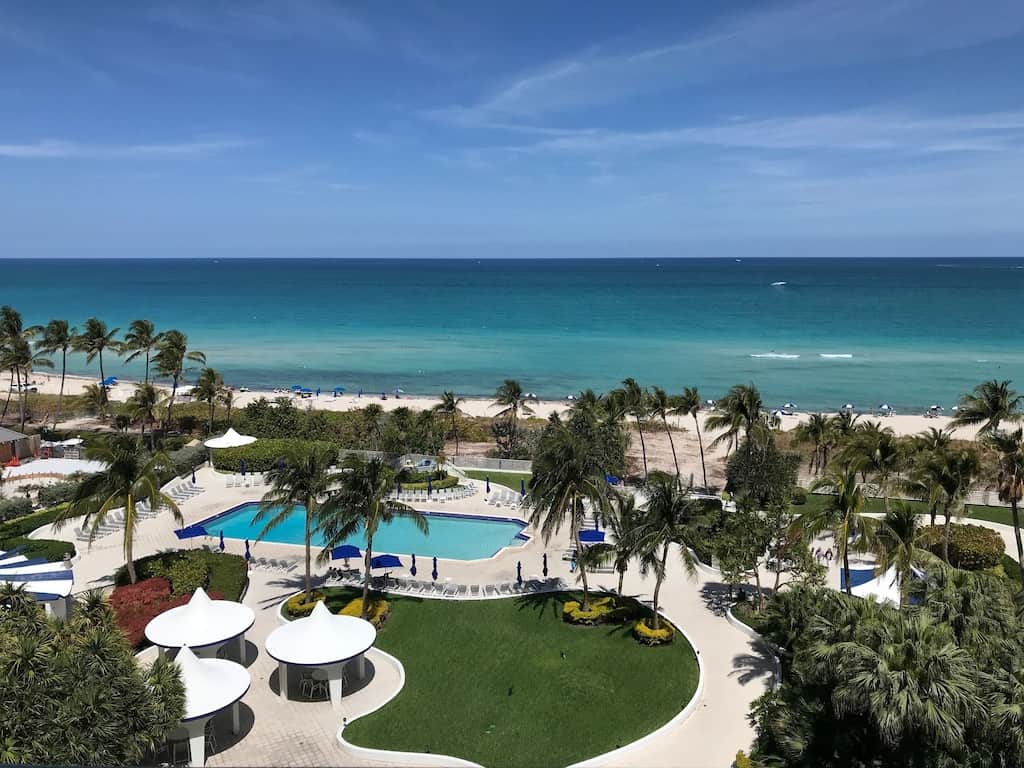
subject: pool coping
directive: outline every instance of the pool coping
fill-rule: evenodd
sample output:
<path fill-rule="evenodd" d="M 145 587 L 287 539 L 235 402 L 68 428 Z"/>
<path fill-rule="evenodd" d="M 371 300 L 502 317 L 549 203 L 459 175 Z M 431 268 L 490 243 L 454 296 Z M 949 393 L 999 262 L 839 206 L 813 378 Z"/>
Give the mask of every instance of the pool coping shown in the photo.
<path fill-rule="evenodd" d="M 441 517 L 467 519 L 488 522 L 499 522 L 514 523 L 523 526 L 515 538 L 521 540 L 520 544 L 503 546 L 489 557 L 468 559 L 458 558 L 436 558 L 440 561 L 460 563 L 484 563 L 495 560 L 508 551 L 520 549 L 532 541 L 534 537 L 524 532 L 529 526 L 529 522 L 523 519 L 504 516 L 449 512 L 438 510 L 418 510 L 422 515 L 429 517 Z M 204 526 L 235 512 L 243 507 L 254 504 L 259 504 L 260 500 L 247 500 L 239 503 L 223 511 L 191 524 Z M 276 546 L 292 546 L 304 548 L 305 543 L 293 543 L 262 540 L 262 543 L 272 544 Z M 410 556 L 419 553 L 396 552 L 394 554 Z M 244 540 L 229 536 L 224 537 L 238 542 Z M 215 536 L 214 532 L 208 530 L 209 536 Z M 424 557 L 434 557 L 425 553 Z"/>

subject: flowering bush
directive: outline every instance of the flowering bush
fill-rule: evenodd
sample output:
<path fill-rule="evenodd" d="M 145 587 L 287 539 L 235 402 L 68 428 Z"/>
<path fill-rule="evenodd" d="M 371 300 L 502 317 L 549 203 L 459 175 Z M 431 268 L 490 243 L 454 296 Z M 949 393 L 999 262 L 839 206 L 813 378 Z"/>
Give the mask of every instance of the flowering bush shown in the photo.
<path fill-rule="evenodd" d="M 647 624 L 647 620 L 641 620 L 634 623 L 633 632 L 637 640 L 643 644 L 650 646 L 660 645 L 670 643 L 673 641 L 675 630 L 667 621 L 661 620 L 658 630 L 653 629 Z"/>
<path fill-rule="evenodd" d="M 583 611 L 580 602 L 574 600 L 566 601 L 563 606 L 563 620 L 572 624 L 591 625 L 603 623 L 611 618 L 614 605 L 611 597 L 591 598 L 588 611 Z"/>
<path fill-rule="evenodd" d="M 136 583 L 117 587 L 110 596 L 110 604 L 115 616 L 116 623 L 130 644 L 136 649 L 145 643 L 145 627 L 154 617 L 167 610 L 187 603 L 191 595 L 172 596 L 171 583 L 166 578 L 151 578 Z M 222 595 L 212 591 L 209 596 L 213 599 L 223 599 Z"/>
<path fill-rule="evenodd" d="M 287 600 L 285 608 L 287 615 L 295 618 L 299 618 L 309 616 L 317 603 L 325 599 L 325 594 L 320 591 L 312 591 L 308 595 L 304 592 L 298 593 Z"/>
<path fill-rule="evenodd" d="M 370 608 L 366 619 L 377 628 L 380 628 L 388 618 L 390 611 L 390 605 L 385 599 L 377 599 L 370 597 Z M 340 615 L 362 617 L 362 598 L 356 598 L 351 601 L 340 611 Z"/>

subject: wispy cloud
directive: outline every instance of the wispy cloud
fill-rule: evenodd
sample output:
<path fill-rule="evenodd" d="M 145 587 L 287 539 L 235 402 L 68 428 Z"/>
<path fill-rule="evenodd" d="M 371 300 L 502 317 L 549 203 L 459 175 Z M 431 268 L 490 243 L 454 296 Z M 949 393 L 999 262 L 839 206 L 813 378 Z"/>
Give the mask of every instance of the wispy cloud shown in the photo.
<path fill-rule="evenodd" d="M 16 47 L 83 76 L 94 83 L 109 85 L 115 81 L 109 73 L 98 67 L 69 52 L 69 47 L 36 32 L 15 24 L 11 19 L 0 15 L 0 43 Z"/>
<path fill-rule="evenodd" d="M 0 158 L 22 159 L 97 158 L 127 158 L 204 156 L 252 146 L 258 142 L 249 140 L 217 140 L 139 144 L 106 145 L 49 139 L 44 139 L 32 143 L 10 144 L 0 144 Z"/>

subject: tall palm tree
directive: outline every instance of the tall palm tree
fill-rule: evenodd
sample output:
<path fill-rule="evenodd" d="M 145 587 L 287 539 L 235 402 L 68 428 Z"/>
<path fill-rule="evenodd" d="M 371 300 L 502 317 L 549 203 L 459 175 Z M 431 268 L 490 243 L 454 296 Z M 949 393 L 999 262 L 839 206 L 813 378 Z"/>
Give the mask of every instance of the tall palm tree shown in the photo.
<path fill-rule="evenodd" d="M 1024 430 L 1018 428 L 1010 433 L 999 430 L 987 433 L 982 439 L 984 444 L 996 454 L 996 470 L 994 482 L 1000 500 L 1010 505 L 1022 583 L 1024 583 L 1024 547 L 1022 541 L 1019 513 L 1019 506 L 1024 494 Z"/>
<path fill-rule="evenodd" d="M 131 322 L 124 338 L 123 348 L 127 355 L 124 362 L 131 362 L 144 354 L 145 364 L 144 384 L 149 382 L 150 365 L 151 353 L 158 342 L 159 336 L 152 321 L 144 319 L 138 319 Z"/>
<path fill-rule="evenodd" d="M 198 401 L 208 403 L 209 408 L 208 425 L 208 433 L 212 433 L 216 403 L 221 399 L 224 388 L 223 380 L 220 374 L 212 368 L 208 367 L 202 370 L 197 380 L 197 384 L 193 391 L 193 397 Z"/>
<path fill-rule="evenodd" d="M 66 362 L 67 352 L 73 348 L 75 339 L 78 334 L 77 328 L 69 327 L 68 321 L 60 319 L 56 319 L 49 321 L 42 332 L 42 338 L 38 347 L 49 356 L 61 352 L 61 378 L 57 410 L 54 419 L 55 430 L 61 417 L 66 375 Z"/>
<path fill-rule="evenodd" d="M 219 402 L 226 407 L 226 419 L 230 425 L 232 410 L 235 400 L 234 391 L 230 388 L 225 387 L 220 393 Z"/>
<path fill-rule="evenodd" d="M 381 421 L 384 414 L 384 410 L 382 406 L 377 403 L 370 403 L 361 410 L 365 430 L 367 434 L 371 439 L 370 445 L 376 450 L 380 448 L 381 432 Z"/>
<path fill-rule="evenodd" d="M 633 378 L 629 377 L 623 380 L 622 386 L 619 390 L 619 394 L 626 413 L 635 419 L 640 439 L 645 478 L 649 476 L 643 428 L 643 421 L 647 419 L 650 414 L 650 404 L 648 392 Z"/>
<path fill-rule="evenodd" d="M 798 524 L 813 537 L 826 530 L 831 530 L 844 569 L 844 588 L 847 594 L 852 594 L 852 588 L 849 564 L 849 548 L 853 539 L 858 537 L 861 548 L 866 547 L 872 540 L 874 521 L 862 515 L 866 499 L 858 478 L 864 460 L 852 459 L 827 469 L 824 475 L 812 484 L 811 491 L 827 488 L 833 492 L 827 503 L 819 510 L 803 513 Z"/>
<path fill-rule="evenodd" d="M 681 476 L 671 430 L 667 422 L 667 416 L 673 413 L 677 405 L 677 399 L 670 396 L 660 387 L 653 386 L 648 402 L 650 415 L 661 419 L 665 430 L 668 435 L 677 477 Z"/>
<path fill-rule="evenodd" d="M 853 434 L 842 451 L 840 458 L 844 460 L 860 458 L 864 460 L 861 465 L 863 474 L 872 476 L 878 493 L 883 496 L 884 508 L 887 513 L 890 509 L 890 493 L 895 480 L 904 463 L 904 454 L 892 430 L 888 427 L 882 428 L 875 422 L 865 422 L 858 431 Z"/>
<path fill-rule="evenodd" d="M 580 535 L 586 516 L 586 504 L 591 504 L 599 518 L 607 517 L 609 487 L 595 451 L 591 450 L 584 440 L 553 415 L 536 451 L 533 461 L 533 474 L 527 499 L 531 509 L 530 522 L 539 528 L 546 543 L 568 523 L 570 537 L 578 553 L 583 550 Z M 589 587 L 585 570 L 581 575 L 583 590 L 582 610 L 589 610 Z"/>
<path fill-rule="evenodd" d="M 19 389 L 20 425 L 24 431 L 26 417 L 26 407 L 28 391 L 28 384 L 32 370 L 39 367 L 53 368 L 52 362 L 40 348 L 33 348 L 30 339 L 34 333 L 34 329 L 27 329 L 23 334 L 12 337 L 9 342 L 3 363 L 8 367 L 12 367 L 17 372 L 19 380 L 23 384 Z"/>
<path fill-rule="evenodd" d="M 307 595 L 312 591 L 311 550 L 312 534 L 318 527 L 322 504 L 341 477 L 340 473 L 331 470 L 338 456 L 333 448 L 319 444 L 311 443 L 295 446 L 286 452 L 283 461 L 275 463 L 265 474 L 265 479 L 272 486 L 263 496 L 251 524 L 264 523 L 256 541 L 262 541 L 267 534 L 287 520 L 300 505 L 304 508 L 305 523 L 304 534 L 305 558 L 305 591 Z"/>
<path fill-rule="evenodd" d="M 908 489 L 916 489 L 917 494 L 925 498 L 933 509 L 942 511 L 944 519 L 942 558 L 947 564 L 951 520 L 963 514 L 966 496 L 981 476 L 981 464 L 978 454 L 973 448 L 951 449 L 932 452 L 914 463 L 907 484 Z"/>
<path fill-rule="evenodd" d="M 132 421 L 138 421 L 140 425 L 140 438 L 144 440 L 147 425 L 153 423 L 156 419 L 156 411 L 161 402 L 160 393 L 154 385 L 147 383 L 143 383 L 138 385 L 127 403 L 127 414 Z M 151 430 L 150 435 L 150 448 L 154 449 L 154 438 Z"/>
<path fill-rule="evenodd" d="M 753 383 L 734 385 L 716 404 L 716 411 L 707 418 L 705 422 L 707 429 L 724 432 L 713 441 L 712 446 L 724 443 L 735 446 L 741 432 L 746 442 L 748 451 L 752 450 L 754 443 L 762 443 L 769 437 L 772 424 L 770 416 L 765 412 L 761 395 Z"/>
<path fill-rule="evenodd" d="M 698 415 L 702 407 L 702 401 L 698 389 L 693 387 L 686 387 L 681 395 L 677 397 L 676 406 L 671 412 L 678 415 L 687 415 L 693 417 L 698 442 L 702 468 L 703 486 L 707 490 L 708 484 L 703 443 Z"/>
<path fill-rule="evenodd" d="M 609 512 L 604 522 L 611 536 L 611 543 L 614 548 L 614 567 L 618 575 L 618 594 L 622 594 L 624 577 L 630 561 L 635 555 L 631 540 L 633 532 L 639 521 L 641 513 L 636 504 L 636 497 L 631 493 L 613 493 L 610 498 L 611 502 Z"/>
<path fill-rule="evenodd" d="M 80 401 L 85 411 L 98 416 L 102 422 L 105 422 L 109 416 L 109 405 L 103 388 L 96 384 L 87 384 L 82 391 Z"/>
<path fill-rule="evenodd" d="M 1024 404 L 1024 398 L 1010 388 L 1011 381 L 989 380 L 976 386 L 972 392 L 962 396 L 953 420 L 955 426 L 982 424 L 978 433 L 983 434 L 997 431 L 1002 421 L 1016 422 L 1022 418 L 1021 408 Z"/>
<path fill-rule="evenodd" d="M 898 502 L 878 521 L 873 542 L 873 548 L 878 560 L 876 570 L 879 575 L 886 574 L 891 567 L 895 570 L 901 597 L 900 606 L 906 603 L 907 587 L 912 579 L 914 571 L 934 560 L 934 556 L 927 550 L 919 546 L 922 527 L 918 510 L 906 502 Z"/>
<path fill-rule="evenodd" d="M 11 347 L 14 338 L 22 335 L 24 329 L 22 317 L 19 312 L 9 305 L 3 305 L 0 309 L 0 365 L 4 370 L 10 370 L 10 385 L 0 422 L 5 418 L 9 407 L 11 396 L 16 389 L 20 392 L 20 374 L 14 365 Z"/>
<path fill-rule="evenodd" d="M 458 425 L 459 405 L 464 402 L 464 398 L 458 397 L 454 392 L 448 391 L 444 391 L 441 396 L 441 402 L 433 408 L 435 411 L 450 419 L 450 430 L 454 435 L 456 443 L 456 456 L 459 456 L 459 438 Z"/>
<path fill-rule="evenodd" d="M 913 447 L 916 452 L 921 453 L 940 451 L 944 450 L 950 447 L 952 443 L 952 430 L 944 428 L 937 428 L 931 427 L 913 437 L 912 442 Z"/>
<path fill-rule="evenodd" d="M 652 616 L 648 626 L 655 630 L 660 628 L 660 616 L 658 612 L 661 586 L 666 576 L 668 556 L 672 544 L 683 545 L 690 523 L 696 514 L 696 505 L 678 479 L 665 473 L 656 471 L 651 475 L 646 484 L 647 502 L 632 532 L 628 537 L 631 549 L 639 559 L 641 574 L 654 573 L 655 585 L 652 600 Z M 680 546 L 684 563 L 691 572 L 694 567 L 685 546 Z"/>
<path fill-rule="evenodd" d="M 85 321 L 82 331 L 76 338 L 74 344 L 74 349 L 85 353 L 87 363 L 91 363 L 94 359 L 98 359 L 101 381 L 106 380 L 103 359 L 103 352 L 108 349 L 120 355 L 120 347 L 115 338 L 121 328 L 108 329 L 105 322 L 93 317 Z M 102 387 L 105 400 L 107 397 L 106 387 Z"/>
<path fill-rule="evenodd" d="M 137 504 L 146 499 L 152 508 L 163 506 L 169 508 L 174 519 L 179 525 L 183 523 L 182 515 L 173 498 L 161 492 L 161 475 L 167 472 L 173 473 L 173 464 L 163 452 L 149 454 L 135 437 L 122 434 L 94 437 L 86 442 L 85 458 L 103 463 L 104 469 L 87 477 L 78 487 L 72 500 L 56 522 L 58 529 L 71 519 L 83 516 L 83 525 L 90 524 L 90 543 L 104 522 L 107 515 L 116 508 L 124 507 L 123 548 L 131 584 L 137 581 L 133 555 L 133 543 L 138 521 Z"/>
<path fill-rule="evenodd" d="M 537 402 L 536 398 L 523 390 L 521 384 L 516 380 L 507 378 L 495 393 L 495 400 L 492 407 L 502 407 L 496 417 L 508 420 L 510 427 L 510 448 L 515 446 L 519 414 L 532 415 L 533 411 L 529 406 L 529 402 Z"/>
<path fill-rule="evenodd" d="M 324 547 L 318 558 L 318 562 L 328 562 L 332 549 L 362 532 L 366 540 L 364 556 L 363 610 L 361 615 L 365 619 L 369 614 L 369 597 L 373 552 L 373 541 L 381 526 L 400 518 L 409 519 L 423 534 L 429 531 L 428 519 L 421 512 L 389 497 L 395 485 L 395 474 L 382 458 L 375 456 L 365 460 L 357 455 L 350 455 L 343 464 L 346 471 L 340 475 L 340 488 L 328 498 L 323 507 L 318 528 L 324 540 Z"/>
<path fill-rule="evenodd" d="M 810 444 L 812 448 L 811 458 L 807 470 L 814 475 L 823 470 L 828 463 L 830 449 L 834 443 L 835 435 L 831 418 L 820 413 L 814 413 L 809 416 L 807 422 L 801 422 L 794 431 L 795 440 L 799 444 Z"/>
<path fill-rule="evenodd" d="M 163 332 L 159 337 L 156 346 L 156 354 L 153 359 L 159 373 L 172 378 L 172 391 L 168 401 L 165 421 L 168 426 L 171 420 L 172 409 L 176 396 L 177 389 L 184 374 L 191 369 L 186 363 L 193 362 L 205 365 L 206 357 L 203 352 L 188 349 L 188 337 L 183 333 L 174 329 Z"/>

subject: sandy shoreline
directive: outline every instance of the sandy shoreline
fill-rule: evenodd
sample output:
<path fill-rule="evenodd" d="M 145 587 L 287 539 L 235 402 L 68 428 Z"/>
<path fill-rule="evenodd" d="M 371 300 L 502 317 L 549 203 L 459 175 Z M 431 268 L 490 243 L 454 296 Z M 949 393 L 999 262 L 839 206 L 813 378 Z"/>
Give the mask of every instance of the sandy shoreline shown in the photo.
<path fill-rule="evenodd" d="M 262 390 L 246 392 L 235 392 L 234 408 L 240 408 L 263 397 L 271 400 L 283 396 L 291 397 L 297 406 L 326 411 L 347 411 L 360 409 L 372 403 L 377 404 L 387 411 L 402 407 L 414 410 L 428 410 L 439 404 L 440 397 L 404 395 L 397 398 L 390 394 L 385 401 L 378 395 L 365 394 L 361 397 L 349 392 L 334 398 L 330 392 L 302 400 L 289 394 Z M 943 428 L 951 426 L 951 418 L 947 416 L 931 418 L 918 414 L 897 414 L 882 417 L 872 413 L 864 413 L 860 418 L 877 420 L 893 430 L 897 436 L 913 435 L 931 428 Z M 465 415 L 476 417 L 494 417 L 501 409 L 493 405 L 493 398 L 474 397 L 466 399 L 459 407 Z M 572 405 L 564 400 L 542 400 L 530 405 L 536 417 L 547 418 L 553 412 L 565 413 Z M 32 378 L 41 393 L 58 395 L 60 387 L 60 374 L 34 372 Z M 65 385 L 65 393 L 71 395 L 80 394 L 87 385 L 96 383 L 96 377 L 67 375 Z M 136 382 L 124 380 L 111 389 L 111 400 L 126 401 L 134 389 Z M 781 417 L 781 429 L 790 431 L 807 418 L 807 413 L 800 412 Z M 976 436 L 977 427 L 960 427 L 953 432 L 956 438 L 970 440 Z M 691 430 L 694 422 L 689 418 L 677 418 L 674 425 Z M 189 398 L 179 398 L 179 402 L 187 402 Z M 703 431 L 705 414 L 700 421 Z"/>

